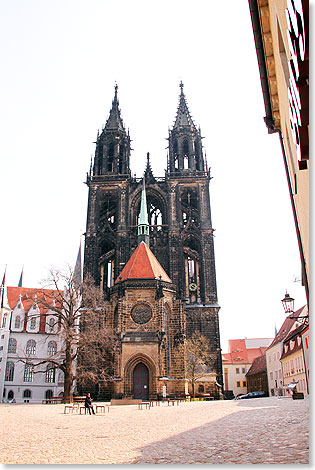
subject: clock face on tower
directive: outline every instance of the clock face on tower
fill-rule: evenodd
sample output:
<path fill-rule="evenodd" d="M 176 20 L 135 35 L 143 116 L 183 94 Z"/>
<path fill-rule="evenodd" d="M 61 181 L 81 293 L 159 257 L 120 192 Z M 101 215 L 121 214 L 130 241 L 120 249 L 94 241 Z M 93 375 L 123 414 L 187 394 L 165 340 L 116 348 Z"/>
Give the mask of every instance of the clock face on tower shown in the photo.
<path fill-rule="evenodd" d="M 151 319 L 152 315 L 152 310 L 151 308 L 148 304 L 144 303 L 137 303 L 133 308 L 131 312 L 131 316 L 134 322 L 138 324 L 144 324 L 148 322 Z"/>
<path fill-rule="evenodd" d="M 192 293 L 193 292 L 197 290 L 197 284 L 195 283 L 190 283 L 189 285 L 189 289 Z"/>

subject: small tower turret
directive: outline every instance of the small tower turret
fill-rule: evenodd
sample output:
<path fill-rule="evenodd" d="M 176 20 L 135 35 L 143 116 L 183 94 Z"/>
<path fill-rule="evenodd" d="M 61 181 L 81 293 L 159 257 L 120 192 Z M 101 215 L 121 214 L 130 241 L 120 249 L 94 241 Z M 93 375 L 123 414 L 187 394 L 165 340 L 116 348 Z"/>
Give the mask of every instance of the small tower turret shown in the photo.
<path fill-rule="evenodd" d="M 196 128 L 189 111 L 183 89 L 184 85 L 181 81 L 180 86 L 181 91 L 180 93 L 178 109 L 173 128 L 169 132 L 169 165 L 168 172 L 173 173 L 173 172 L 186 174 L 187 172 L 198 171 L 204 171 L 204 161 L 202 151 L 202 139 L 200 131 Z"/>
<path fill-rule="evenodd" d="M 93 175 L 96 176 L 111 174 L 130 174 L 130 139 L 129 132 L 126 132 L 120 112 L 118 97 L 118 87 L 116 83 L 115 88 L 115 93 L 109 117 L 101 134 L 97 136 Z"/>

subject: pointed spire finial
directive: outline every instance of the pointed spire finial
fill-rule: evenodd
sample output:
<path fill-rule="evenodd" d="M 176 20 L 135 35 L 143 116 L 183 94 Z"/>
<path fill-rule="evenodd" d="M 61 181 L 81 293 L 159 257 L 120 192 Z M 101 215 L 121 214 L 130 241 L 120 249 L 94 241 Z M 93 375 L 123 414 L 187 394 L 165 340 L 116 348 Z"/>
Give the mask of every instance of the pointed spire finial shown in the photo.
<path fill-rule="evenodd" d="M 141 204 L 140 209 L 140 213 L 138 227 L 138 243 L 142 242 L 143 240 L 148 246 L 149 244 L 149 226 L 147 208 L 146 196 L 145 185 L 145 174 L 143 177 L 142 183 Z"/>
<path fill-rule="evenodd" d="M 181 79 L 180 85 L 179 85 L 181 89 L 181 94 L 183 94 L 183 89 L 184 85 Z"/>
<path fill-rule="evenodd" d="M 116 82 L 115 83 L 115 98 L 117 101 L 118 87 L 118 86 Z"/>

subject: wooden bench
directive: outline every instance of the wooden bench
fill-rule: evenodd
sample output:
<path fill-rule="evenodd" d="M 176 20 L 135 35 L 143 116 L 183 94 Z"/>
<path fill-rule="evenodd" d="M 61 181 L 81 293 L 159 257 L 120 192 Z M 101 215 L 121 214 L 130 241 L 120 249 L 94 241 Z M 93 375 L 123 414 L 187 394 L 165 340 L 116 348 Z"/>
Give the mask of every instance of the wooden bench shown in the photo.
<path fill-rule="evenodd" d="M 143 403 L 138 403 L 138 409 L 142 409 L 143 407 L 144 405 L 147 410 L 149 408 L 150 410 L 151 404 L 153 402 L 141 402 Z"/>
<path fill-rule="evenodd" d="M 57 397 L 49 397 L 51 398 L 47 398 L 43 400 L 42 399 L 42 404 L 60 404 L 66 401 L 69 401 L 70 399 L 71 398 Z"/>

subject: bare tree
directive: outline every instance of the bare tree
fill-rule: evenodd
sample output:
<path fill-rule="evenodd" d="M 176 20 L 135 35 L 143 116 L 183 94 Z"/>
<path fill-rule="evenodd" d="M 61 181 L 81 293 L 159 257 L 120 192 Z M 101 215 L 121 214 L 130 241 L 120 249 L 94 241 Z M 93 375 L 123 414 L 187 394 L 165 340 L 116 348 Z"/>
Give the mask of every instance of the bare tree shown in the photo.
<path fill-rule="evenodd" d="M 45 312 L 46 324 L 52 332 L 58 332 L 61 347 L 57 350 L 51 351 L 47 358 L 37 360 L 26 353 L 24 362 L 33 368 L 33 373 L 47 372 L 47 366 L 51 371 L 59 369 L 64 373 L 64 394 L 65 400 L 72 397 L 74 381 L 96 383 L 100 373 L 103 378 L 108 378 L 111 372 L 108 366 L 108 359 L 112 355 L 117 343 L 112 330 L 106 326 L 105 321 L 106 302 L 100 289 L 94 285 L 92 280 L 88 275 L 83 283 L 79 283 L 73 269 L 69 268 L 65 271 L 50 269 L 48 278 L 43 282 L 45 289 L 35 291 L 31 298 L 38 306 L 40 310 Z M 42 368 L 46 364 L 46 369 Z"/>
<path fill-rule="evenodd" d="M 192 393 L 195 398 L 196 389 L 196 382 L 200 379 L 211 373 L 214 368 L 214 364 L 216 359 L 216 355 L 210 351 L 210 346 L 206 337 L 199 332 L 196 331 L 192 336 L 192 338 L 186 340 L 187 368 L 187 377 L 192 387 Z"/>

